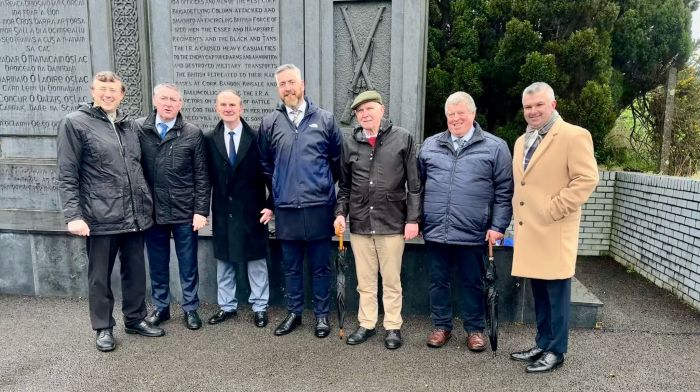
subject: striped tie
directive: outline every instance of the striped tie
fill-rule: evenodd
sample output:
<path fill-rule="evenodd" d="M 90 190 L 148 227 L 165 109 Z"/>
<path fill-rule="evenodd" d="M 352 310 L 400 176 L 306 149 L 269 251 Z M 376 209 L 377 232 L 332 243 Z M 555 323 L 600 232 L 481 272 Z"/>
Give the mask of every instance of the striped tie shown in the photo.
<path fill-rule="evenodd" d="M 528 168 L 527 167 L 535 151 L 539 145 L 543 137 L 539 132 L 535 131 L 533 135 L 529 137 L 532 138 L 536 138 L 532 141 L 531 141 L 530 145 L 527 149 L 524 156 L 524 170 Z"/>
<path fill-rule="evenodd" d="M 297 110 L 292 110 L 291 113 L 292 117 L 291 120 L 295 126 L 299 127 L 298 126 L 301 120 L 301 110 Z"/>

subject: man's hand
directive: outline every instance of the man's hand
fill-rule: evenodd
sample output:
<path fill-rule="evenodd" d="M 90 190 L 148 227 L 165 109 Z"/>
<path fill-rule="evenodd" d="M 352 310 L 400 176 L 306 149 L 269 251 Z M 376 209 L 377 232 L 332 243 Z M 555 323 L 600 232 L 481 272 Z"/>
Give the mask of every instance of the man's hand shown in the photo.
<path fill-rule="evenodd" d="M 336 216 L 333 226 L 338 234 L 343 234 L 345 231 L 346 221 L 344 216 L 340 215 Z"/>
<path fill-rule="evenodd" d="M 504 236 L 502 233 L 492 230 L 488 230 L 486 236 L 485 240 L 490 242 L 492 246 L 493 245 L 496 245 L 496 241 L 498 241 L 504 238 Z"/>
<path fill-rule="evenodd" d="M 265 208 L 259 212 L 261 213 L 260 223 L 265 224 L 269 223 L 272 218 L 274 214 L 273 211 L 267 208 Z"/>
<path fill-rule="evenodd" d="M 404 239 L 406 240 L 410 240 L 414 238 L 418 235 L 419 231 L 419 225 L 416 223 L 407 223 L 405 226 Z"/>
<path fill-rule="evenodd" d="M 207 223 L 207 218 L 203 216 L 198 214 L 194 214 L 192 226 L 193 226 L 193 231 L 198 231 L 204 227 Z"/>
<path fill-rule="evenodd" d="M 84 220 L 79 219 L 70 222 L 67 224 L 67 228 L 70 233 L 75 235 L 82 236 L 90 236 L 90 230 L 88 226 Z"/>

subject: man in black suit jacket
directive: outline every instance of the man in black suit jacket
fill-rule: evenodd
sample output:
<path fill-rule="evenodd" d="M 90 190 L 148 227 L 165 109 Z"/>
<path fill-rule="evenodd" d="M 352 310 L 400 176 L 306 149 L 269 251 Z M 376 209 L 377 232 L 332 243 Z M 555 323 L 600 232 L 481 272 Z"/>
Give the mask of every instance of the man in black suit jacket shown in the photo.
<path fill-rule="evenodd" d="M 269 284 L 266 258 L 268 237 L 267 224 L 274 215 L 266 199 L 265 178 L 263 174 L 257 144 L 257 134 L 241 117 L 244 108 L 241 99 L 233 90 L 224 90 L 217 95 L 215 109 L 221 120 L 214 129 L 205 135 L 205 143 L 210 182 L 212 186 L 212 220 L 214 253 L 217 263 L 218 301 L 220 308 L 209 320 L 209 324 L 218 324 L 236 315 L 238 302 L 236 298 L 236 267 L 238 262 L 246 262 L 251 290 L 249 301 L 252 305 L 255 325 L 262 328 L 268 323 L 267 310 L 269 295 Z"/>

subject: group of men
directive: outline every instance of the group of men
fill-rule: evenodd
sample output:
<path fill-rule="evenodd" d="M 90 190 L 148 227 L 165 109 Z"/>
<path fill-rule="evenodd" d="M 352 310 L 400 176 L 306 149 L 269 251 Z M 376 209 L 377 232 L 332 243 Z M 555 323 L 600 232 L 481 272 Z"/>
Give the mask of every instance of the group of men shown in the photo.
<path fill-rule="evenodd" d="M 466 92 L 455 92 L 444 103 L 448 130 L 427 138 L 419 151 L 412 134 L 385 118 L 382 96 L 374 90 L 360 93 L 351 104 L 359 126 L 344 136 L 331 113 L 317 106 L 306 96 L 300 68 L 286 63 L 274 72 L 281 103 L 253 131 L 243 118 L 243 101 L 232 89 L 219 92 L 214 107 L 221 121 L 207 134 L 181 117 L 183 98 L 177 86 L 166 83 L 153 88 L 154 112 L 133 122 L 118 109 L 126 90 L 118 76 L 108 71 L 96 74 L 90 87 L 94 101 L 67 115 L 58 127 L 59 182 L 68 231 L 87 238 L 90 319 L 96 334 L 96 348 L 102 351 L 114 350 L 113 296 L 109 281 L 118 251 L 120 255 L 125 332 L 149 336 L 163 336 L 160 324 L 170 318 L 169 264 L 171 235 L 178 258 L 185 326 L 197 330 L 202 324 L 198 312 L 197 232 L 206 225 L 211 203 L 214 255 L 217 260 L 218 310 L 207 322 L 218 324 L 237 314 L 236 271 L 238 263 L 245 263 L 251 288 L 250 298 L 256 327 L 268 324 L 267 223 L 275 216 L 275 234 L 281 248 L 288 316 L 274 329 L 274 335 L 286 335 L 301 325 L 304 304 L 303 261 L 306 257 L 312 276 L 314 334 L 320 338 L 330 335 L 330 254 L 333 231 L 343 235 L 348 221 L 360 297 L 357 328 L 345 341 L 352 346 L 362 343 L 375 334 L 378 321 L 378 280 L 381 275 L 385 348 L 396 349 L 402 345 L 402 286 L 400 277 L 404 243 L 422 233 L 430 266 L 430 310 L 434 328 L 425 340 L 429 347 L 443 347 L 451 337 L 453 328 L 450 283 L 456 268 L 467 347 L 476 352 L 485 350 L 484 262 L 487 246 L 501 240 L 514 215 L 515 243 L 512 275 L 531 278 L 537 319 L 536 345 L 531 349 L 511 354 L 511 358 L 528 362 L 527 372 L 549 371 L 562 365 L 567 347 L 570 280 L 574 272 L 581 207 L 597 184 L 597 170 L 589 132 L 560 120 L 553 91 L 546 83 L 534 83 L 522 93 L 527 132 L 516 141 L 513 160 L 505 142 L 482 129 L 476 121 L 475 101 Z M 144 243 L 148 254 L 154 310 L 146 314 Z"/>

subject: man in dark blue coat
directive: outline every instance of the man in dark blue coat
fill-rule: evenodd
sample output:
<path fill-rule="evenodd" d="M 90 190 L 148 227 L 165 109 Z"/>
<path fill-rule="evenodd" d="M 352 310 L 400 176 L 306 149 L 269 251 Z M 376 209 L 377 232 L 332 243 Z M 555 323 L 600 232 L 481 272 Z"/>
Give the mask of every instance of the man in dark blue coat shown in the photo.
<path fill-rule="evenodd" d="M 304 305 L 303 272 L 303 260 L 306 253 L 312 272 L 314 314 L 316 318 L 315 333 L 316 337 L 326 337 L 330 332 L 328 317 L 330 309 L 330 241 L 333 231 L 334 209 L 336 198 L 334 184 L 339 175 L 342 134 L 332 114 L 316 106 L 304 93 L 304 85 L 299 68 L 291 64 L 286 64 L 277 68 L 275 76 L 281 102 L 274 111 L 264 117 L 260 126 L 259 142 L 263 171 L 271 186 L 274 201 L 276 237 L 280 242 L 283 257 L 288 315 L 273 333 L 278 336 L 288 334 L 301 324 L 301 316 Z"/>
<path fill-rule="evenodd" d="M 424 189 L 423 220 L 423 236 L 425 240 L 426 256 L 431 259 L 430 276 L 430 297 L 431 317 L 434 327 L 427 340 L 427 345 L 431 347 L 441 347 L 450 339 L 452 328 L 452 312 L 450 291 L 451 269 L 456 266 L 460 290 L 464 327 L 467 334 L 467 347 L 473 351 L 482 351 L 487 347 L 484 334 L 485 321 L 484 283 L 486 240 L 493 244 L 502 237 L 511 220 L 512 212 L 511 200 L 513 192 L 512 161 L 508 147 L 503 140 L 483 130 L 475 121 L 476 107 L 471 96 L 463 92 L 456 92 L 447 99 L 445 106 L 448 130 L 427 138 L 419 154 L 419 165 Z"/>

